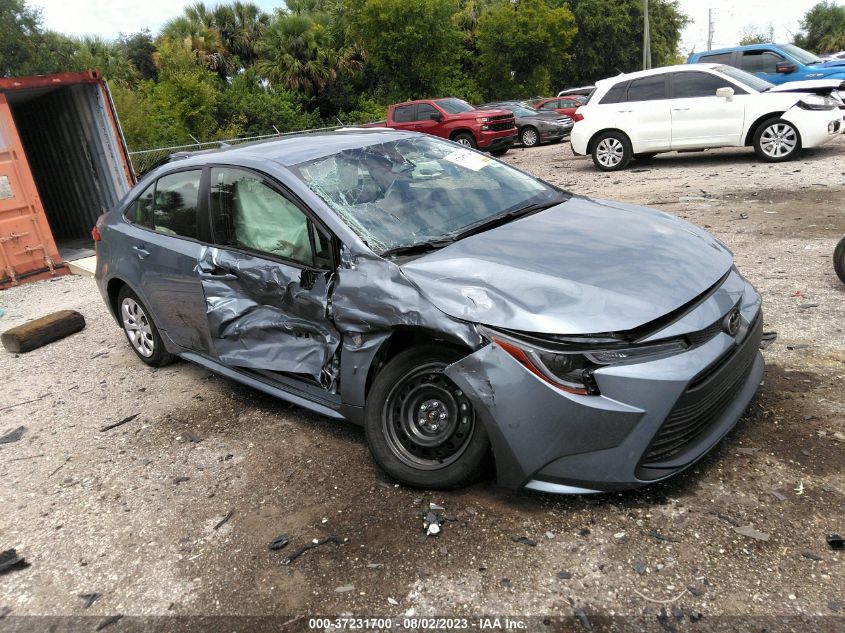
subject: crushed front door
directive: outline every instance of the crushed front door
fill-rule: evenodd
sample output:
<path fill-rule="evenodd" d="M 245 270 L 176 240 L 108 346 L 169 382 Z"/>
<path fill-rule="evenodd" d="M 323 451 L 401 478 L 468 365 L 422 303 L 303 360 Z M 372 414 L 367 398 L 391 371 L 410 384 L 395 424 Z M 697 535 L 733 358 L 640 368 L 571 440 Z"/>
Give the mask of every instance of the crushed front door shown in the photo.
<path fill-rule="evenodd" d="M 324 231 L 280 188 L 260 174 L 237 168 L 211 167 L 209 203 L 215 246 L 204 250 L 197 267 L 206 299 L 209 328 L 216 354 L 225 365 L 304 375 L 329 388 L 335 373 L 332 363 L 341 338 L 327 315 L 332 265 L 330 241 Z"/>

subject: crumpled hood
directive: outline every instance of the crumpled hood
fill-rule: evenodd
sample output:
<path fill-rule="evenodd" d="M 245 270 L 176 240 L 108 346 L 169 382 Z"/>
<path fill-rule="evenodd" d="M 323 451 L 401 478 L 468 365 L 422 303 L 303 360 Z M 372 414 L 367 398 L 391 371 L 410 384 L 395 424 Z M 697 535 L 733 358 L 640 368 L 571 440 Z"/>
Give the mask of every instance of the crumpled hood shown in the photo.
<path fill-rule="evenodd" d="M 580 334 L 624 331 L 645 324 L 689 302 L 719 280 L 732 267 L 732 253 L 709 233 L 669 214 L 628 204 L 574 197 L 558 206 L 459 241 L 402 265 L 401 269 L 439 309 L 455 318 L 510 329 L 539 333 Z"/>

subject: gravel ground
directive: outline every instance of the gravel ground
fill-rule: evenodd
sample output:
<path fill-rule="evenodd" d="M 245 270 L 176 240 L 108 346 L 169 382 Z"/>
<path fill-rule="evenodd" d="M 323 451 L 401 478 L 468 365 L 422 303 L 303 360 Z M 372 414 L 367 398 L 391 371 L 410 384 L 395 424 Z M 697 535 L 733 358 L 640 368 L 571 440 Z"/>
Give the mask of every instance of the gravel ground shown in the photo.
<path fill-rule="evenodd" d="M 574 158 L 566 144 L 510 152 L 506 159 L 576 193 L 657 206 L 708 228 L 734 250 L 738 265 L 764 295 L 765 329 L 779 334 L 765 353 L 768 369 L 758 398 L 732 434 L 691 471 L 640 491 L 585 498 L 506 493 L 488 481 L 458 492 L 437 494 L 394 486 L 370 461 L 362 431 L 278 402 L 183 361 L 155 372 L 138 362 L 102 303 L 92 280 L 69 276 L 0 292 L 0 331 L 57 309 L 78 309 L 89 323 L 82 332 L 23 356 L 0 352 L 2 433 L 23 424 L 27 429 L 21 441 L 0 446 L 0 497 L 7 511 L 0 518 L 0 549 L 15 547 L 32 565 L 0 576 L 0 610 L 11 623 L 20 615 L 90 616 L 88 631 L 111 615 L 142 616 L 234 615 L 279 617 L 277 629 L 305 628 L 312 615 L 466 616 L 474 629 L 481 614 L 533 617 L 527 628 L 551 630 L 561 617 L 578 626 L 617 628 L 642 625 L 657 630 L 750 630 L 845 630 L 845 553 L 831 550 L 825 535 L 845 532 L 845 395 L 841 387 L 845 372 L 843 287 L 833 274 L 830 256 L 844 230 L 845 138 L 782 165 L 763 165 L 746 149 L 658 157 L 613 174 L 598 173 L 587 158 Z M 455 517 L 437 538 L 423 538 L 419 512 L 433 502 Z M 282 560 L 298 547 L 332 534 L 340 540 L 309 551 L 288 566 Z M 268 543 L 279 534 L 290 538 L 288 548 L 269 552 Z M 137 414 L 131 421 L 104 432 L 102 427 Z M 105 630 L 120 630 L 134 620 L 128 617 Z M 89 608 L 79 594 L 100 594 Z M 512 541 L 521 535 L 537 541 L 534 546 Z"/>

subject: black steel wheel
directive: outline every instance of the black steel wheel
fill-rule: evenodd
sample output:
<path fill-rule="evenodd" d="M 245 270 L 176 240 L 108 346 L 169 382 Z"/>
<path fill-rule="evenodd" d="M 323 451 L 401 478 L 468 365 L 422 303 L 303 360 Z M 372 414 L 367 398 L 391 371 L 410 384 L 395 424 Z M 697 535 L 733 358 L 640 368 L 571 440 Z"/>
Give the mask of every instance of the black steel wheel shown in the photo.
<path fill-rule="evenodd" d="M 368 398 L 365 417 L 365 427 L 369 446 L 376 462 L 393 478 L 407 485 L 430 488 L 451 488 L 467 485 L 478 478 L 489 452 L 489 442 L 484 427 L 477 419 L 472 403 L 455 383 L 442 372 L 446 367 L 461 357 L 460 352 L 449 346 L 420 346 L 404 351 L 391 360 L 376 377 Z"/>
<path fill-rule="evenodd" d="M 833 257 L 834 269 L 837 275 L 842 282 L 845 283 L 845 237 L 836 246 Z"/>

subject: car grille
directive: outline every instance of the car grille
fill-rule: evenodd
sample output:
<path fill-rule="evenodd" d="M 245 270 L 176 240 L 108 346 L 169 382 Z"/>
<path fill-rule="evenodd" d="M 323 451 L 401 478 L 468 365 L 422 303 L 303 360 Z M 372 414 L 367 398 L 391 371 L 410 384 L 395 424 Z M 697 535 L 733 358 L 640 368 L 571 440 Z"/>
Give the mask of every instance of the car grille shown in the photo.
<path fill-rule="evenodd" d="M 762 321 L 759 316 L 741 346 L 728 353 L 693 380 L 690 387 L 684 392 L 654 438 L 642 462 L 642 468 L 660 468 L 662 463 L 679 453 L 704 433 L 726 410 L 744 385 L 758 352 Z"/>
<path fill-rule="evenodd" d="M 488 126 L 489 130 L 494 131 L 498 131 L 511 129 L 515 128 L 514 119 L 511 119 L 507 121 L 498 121 L 489 123 Z"/>

